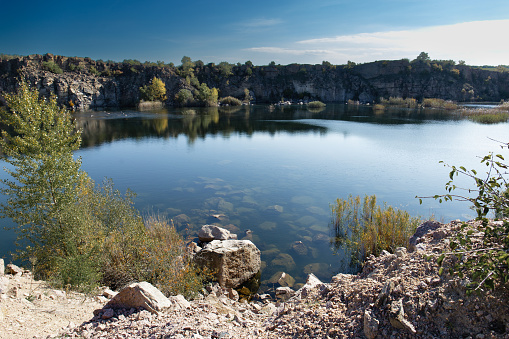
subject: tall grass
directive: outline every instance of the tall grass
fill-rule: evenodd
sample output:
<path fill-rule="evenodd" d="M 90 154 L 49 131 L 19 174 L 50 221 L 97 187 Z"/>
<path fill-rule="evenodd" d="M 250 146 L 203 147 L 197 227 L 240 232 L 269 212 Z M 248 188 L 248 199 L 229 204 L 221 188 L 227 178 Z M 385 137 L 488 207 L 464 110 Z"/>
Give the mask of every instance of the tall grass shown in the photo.
<path fill-rule="evenodd" d="M 362 200 L 360 196 L 355 197 L 351 196 L 347 199 L 337 199 L 332 208 L 333 221 L 332 222 L 334 234 L 333 244 L 336 249 L 345 248 L 351 255 L 351 261 L 350 266 L 359 268 L 367 257 L 371 255 L 379 255 L 384 249 L 392 253 L 398 247 L 408 245 L 408 241 L 415 231 L 420 222 L 419 218 L 411 217 L 408 212 L 388 206 L 385 203 L 381 206 L 377 205 L 376 195 L 366 196 Z"/>
<path fill-rule="evenodd" d="M 389 99 L 387 99 L 381 98 L 381 100 L 380 104 L 384 105 L 385 106 L 395 106 L 411 108 L 415 108 L 418 106 L 417 101 L 416 99 L 412 98 L 408 98 L 404 99 L 400 97 L 389 97 Z"/>
<path fill-rule="evenodd" d="M 434 108 L 439 108 L 449 110 L 457 109 L 458 105 L 455 103 L 451 101 L 435 98 L 424 98 L 422 104 L 423 107 Z"/>

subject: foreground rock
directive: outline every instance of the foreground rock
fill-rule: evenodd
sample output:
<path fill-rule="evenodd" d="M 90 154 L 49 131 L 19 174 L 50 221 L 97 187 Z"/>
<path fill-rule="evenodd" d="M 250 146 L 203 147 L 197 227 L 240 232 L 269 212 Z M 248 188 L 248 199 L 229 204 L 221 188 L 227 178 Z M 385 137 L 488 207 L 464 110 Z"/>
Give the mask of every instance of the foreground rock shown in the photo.
<path fill-rule="evenodd" d="M 123 289 L 110 300 L 105 307 L 106 308 L 116 309 L 121 308 L 126 309 L 137 308 L 143 308 L 153 313 L 157 313 L 172 307 L 172 304 L 168 298 L 163 295 L 160 291 L 151 284 L 147 282 L 140 282 L 131 284 Z"/>
<path fill-rule="evenodd" d="M 250 240 L 227 240 L 223 241 L 215 240 L 206 245 L 195 255 L 194 259 L 197 264 L 210 270 L 214 273 L 215 278 L 222 287 L 233 288 L 237 287 L 255 276 L 260 270 L 261 264 L 260 251 Z"/>
<path fill-rule="evenodd" d="M 120 309 L 106 309 L 92 317 L 92 312 L 85 302 L 80 310 L 81 319 L 71 306 L 76 306 L 69 292 L 61 299 L 46 300 L 55 303 L 42 311 L 38 311 L 39 306 L 33 307 L 38 299 L 31 302 L 14 294 L 23 295 L 29 285 L 25 273 L 17 278 L 9 274 L 9 292 L 0 299 L 0 309 L 3 313 L 4 320 L 0 322 L 0 338 L 29 338 L 35 335 L 46 335 L 47 323 L 55 324 L 56 316 L 59 326 L 53 333 L 56 337 L 83 338 L 256 338 L 431 338 L 509 338 L 509 297 L 507 290 L 501 289 L 470 295 L 465 294 L 464 280 L 447 273 L 448 268 L 455 264 L 454 255 L 443 260 L 444 273 L 439 275 L 436 260 L 448 246 L 449 237 L 460 231 L 461 222 L 451 222 L 419 235 L 419 251 L 409 252 L 399 249 L 397 254 L 385 253 L 378 257 L 369 257 L 362 272 L 356 275 L 338 274 L 326 285 L 310 274 L 305 285 L 293 295 L 286 301 L 275 303 L 269 300 L 267 295 L 255 296 L 253 303 L 237 302 L 233 290 L 210 285 L 205 289 L 203 297 L 178 307 L 172 302 L 173 306 L 161 312 L 152 313 L 142 308 Z M 15 289 L 19 281 L 26 281 L 23 289 Z M 469 223 L 474 229 L 477 225 L 477 221 Z M 69 316 L 63 319 L 62 312 Z M 84 317 L 90 320 L 82 323 Z M 60 333 L 58 328 L 64 328 Z"/>

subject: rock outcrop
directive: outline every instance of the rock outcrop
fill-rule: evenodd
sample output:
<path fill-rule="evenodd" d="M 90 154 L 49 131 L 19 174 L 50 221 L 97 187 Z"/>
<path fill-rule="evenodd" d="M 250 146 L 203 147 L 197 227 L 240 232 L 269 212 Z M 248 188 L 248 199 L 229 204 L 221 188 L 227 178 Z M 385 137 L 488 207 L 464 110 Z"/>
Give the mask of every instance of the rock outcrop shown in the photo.
<path fill-rule="evenodd" d="M 235 288 L 252 278 L 260 271 L 261 263 L 261 254 L 258 248 L 249 240 L 215 240 L 205 245 L 194 257 L 195 262 L 200 266 L 208 269 L 215 274 L 215 278 L 222 287 L 227 287 Z"/>
<path fill-rule="evenodd" d="M 223 96 L 233 96 L 244 99 L 246 88 L 257 103 L 277 103 L 282 97 L 295 100 L 317 100 L 343 103 L 351 99 L 366 103 L 375 101 L 382 97 L 408 97 L 420 100 L 424 98 L 437 98 L 459 101 L 498 101 L 509 98 L 509 72 L 491 71 L 469 66 L 450 63 L 414 62 L 407 60 L 390 61 L 378 61 L 364 64 L 344 66 L 322 65 L 282 65 L 257 66 L 237 65 L 232 68 L 233 74 L 227 77 L 221 76 L 215 65 L 206 65 L 194 68 L 195 76 L 200 82 L 219 89 Z M 175 67 L 95 61 L 88 58 L 66 57 L 47 54 L 13 58 L 9 60 L 0 60 L 0 91 L 13 92 L 20 74 L 44 95 L 56 94 L 60 104 L 82 110 L 109 107 L 134 107 L 140 100 L 139 88 L 148 84 L 155 75 L 164 81 L 167 90 L 168 104 L 172 104 L 176 93 L 181 89 L 196 89 L 182 78 Z M 61 68 L 61 74 L 55 74 L 45 69 L 44 64 L 50 62 Z"/>

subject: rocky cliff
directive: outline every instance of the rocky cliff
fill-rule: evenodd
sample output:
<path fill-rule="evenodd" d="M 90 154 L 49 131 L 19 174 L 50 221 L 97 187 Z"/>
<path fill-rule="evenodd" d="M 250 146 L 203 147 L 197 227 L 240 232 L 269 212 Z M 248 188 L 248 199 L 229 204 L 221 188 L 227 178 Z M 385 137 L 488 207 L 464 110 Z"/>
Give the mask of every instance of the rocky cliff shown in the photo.
<path fill-rule="evenodd" d="M 457 101 L 496 101 L 509 98 L 509 73 L 483 70 L 478 68 L 441 61 L 411 61 L 405 59 L 393 61 L 380 61 L 357 65 L 336 66 L 325 63 L 321 65 L 286 65 L 254 66 L 248 63 L 231 67 L 231 72 L 223 73 L 221 68 L 213 64 L 193 66 L 192 73 L 200 82 L 219 89 L 221 98 L 230 95 L 243 99 L 245 89 L 249 90 L 254 100 L 259 103 L 271 103 L 284 99 L 320 100 L 327 102 L 345 102 L 349 100 L 357 100 L 361 102 L 374 102 L 383 97 L 411 97 L 420 100 L 424 98 L 438 98 Z M 168 104 L 172 104 L 176 93 L 183 88 L 193 89 L 192 85 L 183 77 L 180 69 L 167 65 L 149 65 L 132 62 L 112 62 L 94 61 L 89 58 L 67 57 L 45 54 L 0 60 L 0 92 L 12 92 L 21 75 L 44 95 L 56 94 L 60 103 L 81 110 L 112 107 L 131 107 L 136 105 L 140 99 L 139 87 L 148 84 L 154 75 L 163 80 L 167 89 Z"/>

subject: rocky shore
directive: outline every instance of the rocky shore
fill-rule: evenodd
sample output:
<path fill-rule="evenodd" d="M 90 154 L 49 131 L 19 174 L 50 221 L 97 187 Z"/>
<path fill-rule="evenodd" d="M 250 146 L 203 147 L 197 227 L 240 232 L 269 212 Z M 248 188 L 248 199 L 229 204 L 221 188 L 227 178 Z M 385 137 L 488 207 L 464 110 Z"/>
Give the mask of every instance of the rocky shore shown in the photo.
<path fill-rule="evenodd" d="M 117 294 L 105 289 L 94 297 L 50 289 L 44 282 L 33 282 L 29 271 L 11 271 L 0 280 L 0 338 L 55 338 L 59 337 L 84 338 L 328 338 L 509 338 L 509 292 L 503 287 L 477 294 L 466 295 L 465 280 L 449 274 L 447 268 L 455 263 L 451 260 L 444 260 L 444 273 L 440 275 L 436 260 L 448 247 L 449 239 L 460 230 L 462 222 L 454 221 L 447 224 L 427 222 L 420 226 L 412 240 L 410 250 L 399 248 L 393 253 L 384 253 L 380 256 L 368 258 L 361 273 L 355 275 L 339 274 L 326 284 L 310 275 L 306 284 L 296 292 L 289 290 L 273 300 L 269 295 L 255 295 L 250 302 L 238 301 L 238 294 L 214 284 L 206 287 L 201 297 L 189 302 L 180 296 L 167 298 L 159 304 L 155 297 L 144 298 L 145 308 L 132 303 L 135 297 L 119 298 L 124 292 Z M 477 221 L 469 221 L 470 226 L 476 226 Z"/>

